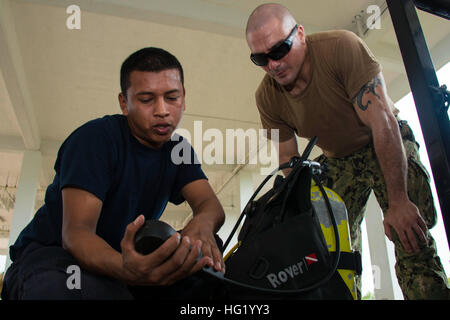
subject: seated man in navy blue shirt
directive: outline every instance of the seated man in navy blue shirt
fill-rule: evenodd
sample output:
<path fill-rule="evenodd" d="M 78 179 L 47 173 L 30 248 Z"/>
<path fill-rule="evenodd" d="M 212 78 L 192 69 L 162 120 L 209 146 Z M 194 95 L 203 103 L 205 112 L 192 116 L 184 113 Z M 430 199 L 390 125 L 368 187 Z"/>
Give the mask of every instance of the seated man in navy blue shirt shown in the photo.
<path fill-rule="evenodd" d="M 128 299 L 148 297 L 183 298 L 196 298 L 194 288 L 201 287 L 197 272 L 207 265 L 224 272 L 224 263 L 215 236 L 224 221 L 223 209 L 208 182 L 199 164 L 195 162 L 176 164 L 172 161 L 172 152 L 177 142 L 170 139 L 181 119 L 185 106 L 185 93 L 182 66 L 173 55 L 159 48 L 144 48 L 130 55 L 124 62 L 121 69 L 121 91 L 119 101 L 123 115 L 112 115 L 90 121 L 75 130 L 62 144 L 55 163 L 55 176 L 52 184 L 48 187 L 43 205 L 10 248 L 12 266 L 6 271 L 2 299 Z M 134 236 L 146 219 L 159 219 L 168 201 L 178 205 L 186 200 L 193 211 L 193 217 L 180 233 L 176 233 L 151 254 L 142 255 L 134 250 Z M 80 267 L 81 283 L 77 286 L 69 285 L 69 265 Z M 193 161 L 195 154 L 189 144 Z M 170 287 L 175 290 L 163 291 Z"/>

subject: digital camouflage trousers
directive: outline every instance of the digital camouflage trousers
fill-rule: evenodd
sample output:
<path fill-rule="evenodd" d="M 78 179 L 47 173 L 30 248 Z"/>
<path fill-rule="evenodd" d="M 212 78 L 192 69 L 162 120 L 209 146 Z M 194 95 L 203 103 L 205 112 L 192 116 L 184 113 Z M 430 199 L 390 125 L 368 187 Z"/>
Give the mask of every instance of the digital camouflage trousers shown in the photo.
<path fill-rule="evenodd" d="M 315 160 L 327 166 L 325 184 L 341 196 L 347 207 L 352 245 L 353 249 L 361 252 L 361 233 L 360 226 L 363 219 L 368 199 L 372 189 L 382 210 L 386 213 L 388 206 L 386 186 L 384 178 L 375 153 L 374 147 L 371 142 L 368 146 L 348 156 L 341 158 L 328 158 L 322 155 Z M 395 232 L 393 230 L 396 261 L 395 267 L 397 278 L 405 299 L 449 299 L 450 291 L 447 278 L 436 249 L 435 241 L 428 230 L 429 243 L 423 243 L 418 240 L 420 247 L 420 253 L 409 253 L 405 251 Z M 419 146 L 416 142 L 412 131 L 405 121 L 398 121 L 408 161 L 408 194 L 410 199 L 418 208 L 429 229 L 436 224 L 437 216 L 429 183 L 430 177 L 420 161 L 418 151 Z M 360 280 L 357 284 L 360 290 Z"/>

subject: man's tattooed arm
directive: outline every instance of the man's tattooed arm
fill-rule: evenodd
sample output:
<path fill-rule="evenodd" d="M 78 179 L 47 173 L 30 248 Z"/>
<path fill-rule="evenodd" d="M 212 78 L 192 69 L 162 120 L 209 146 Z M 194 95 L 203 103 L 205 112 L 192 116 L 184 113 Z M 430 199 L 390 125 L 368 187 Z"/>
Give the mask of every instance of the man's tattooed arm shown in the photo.
<path fill-rule="evenodd" d="M 380 100 L 380 96 L 376 93 L 375 88 L 379 85 L 383 86 L 382 85 L 382 80 L 376 76 L 371 81 L 364 85 L 355 97 L 354 97 L 352 102 L 354 103 L 356 102 L 359 108 L 364 111 L 369 107 L 369 104 L 371 104 L 371 100 L 369 98 L 364 106 L 363 101 L 363 97 L 365 93 L 369 93 L 370 92 L 374 94 Z"/>

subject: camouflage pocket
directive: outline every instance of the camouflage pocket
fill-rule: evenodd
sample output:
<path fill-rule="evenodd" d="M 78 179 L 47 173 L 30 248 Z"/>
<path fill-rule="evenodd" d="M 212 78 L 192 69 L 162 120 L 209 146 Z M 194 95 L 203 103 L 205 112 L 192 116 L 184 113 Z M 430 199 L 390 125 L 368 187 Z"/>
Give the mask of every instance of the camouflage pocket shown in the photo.
<path fill-rule="evenodd" d="M 398 122 L 400 131 L 402 138 L 411 141 L 415 141 L 415 137 L 412 131 L 407 122 L 408 121 L 403 120 L 399 120 Z"/>
<path fill-rule="evenodd" d="M 414 134 L 412 130 L 408 124 L 407 121 L 403 120 L 398 120 L 398 123 L 402 139 L 403 140 L 409 141 L 414 143 L 416 146 L 418 150 L 420 147 L 419 143 L 416 140 Z"/>
<path fill-rule="evenodd" d="M 420 161 L 412 157 L 408 157 L 408 194 L 411 201 L 418 207 L 421 214 L 427 224 L 427 228 L 432 228 L 436 223 L 437 215 L 430 185 L 430 177 L 426 169 Z"/>

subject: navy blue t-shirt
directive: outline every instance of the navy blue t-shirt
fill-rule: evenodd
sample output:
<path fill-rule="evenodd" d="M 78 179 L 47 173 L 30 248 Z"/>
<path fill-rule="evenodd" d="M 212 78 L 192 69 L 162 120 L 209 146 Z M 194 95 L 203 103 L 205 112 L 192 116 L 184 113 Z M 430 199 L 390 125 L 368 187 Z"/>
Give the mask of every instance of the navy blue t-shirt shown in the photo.
<path fill-rule="evenodd" d="M 120 243 L 127 227 L 139 214 L 144 214 L 146 219 L 158 219 L 169 201 L 177 205 L 184 201 L 181 191 L 186 184 L 199 179 L 207 179 L 196 159 L 192 147 L 181 137 L 176 141 L 168 141 L 159 149 L 150 148 L 143 145 L 131 134 L 126 117 L 121 115 L 112 115 L 90 121 L 75 130 L 64 142 L 59 150 L 54 168 L 56 172 L 53 182 L 47 188 L 44 205 L 39 209 L 32 220 L 20 234 L 14 245 L 10 247 L 11 260 L 15 260 L 17 251 L 34 241 L 47 245 L 62 245 L 62 195 L 61 190 L 65 187 L 74 187 L 83 189 L 97 196 L 103 203 L 97 226 L 96 233 L 115 249 L 120 251 Z M 178 159 L 186 159 L 181 163 L 172 161 L 172 150 Z M 190 157 L 182 157 L 187 147 L 190 152 Z M 182 142 L 184 147 L 176 146 Z"/>

